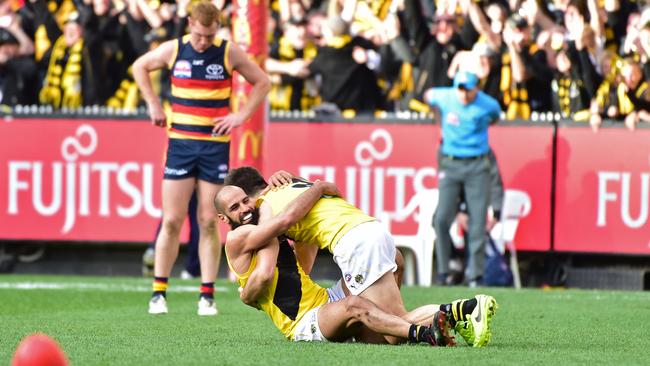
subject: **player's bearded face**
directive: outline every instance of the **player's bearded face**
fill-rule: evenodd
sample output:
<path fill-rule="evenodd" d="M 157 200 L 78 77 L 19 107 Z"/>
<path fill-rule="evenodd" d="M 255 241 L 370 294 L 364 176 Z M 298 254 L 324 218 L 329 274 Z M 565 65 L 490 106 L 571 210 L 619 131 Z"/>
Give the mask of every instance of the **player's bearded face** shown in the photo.
<path fill-rule="evenodd" d="M 240 226 L 244 225 L 249 224 L 257 225 L 259 220 L 259 210 L 256 208 L 250 211 L 246 212 L 240 214 L 238 218 L 234 218 L 228 215 L 227 216 L 229 220 L 230 225 L 233 230 Z"/>

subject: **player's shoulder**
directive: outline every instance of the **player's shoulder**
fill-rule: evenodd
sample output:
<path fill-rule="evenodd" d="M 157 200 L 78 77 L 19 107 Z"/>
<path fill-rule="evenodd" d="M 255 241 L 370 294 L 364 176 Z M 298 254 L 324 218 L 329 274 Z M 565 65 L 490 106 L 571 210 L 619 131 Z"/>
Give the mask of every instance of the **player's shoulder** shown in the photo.
<path fill-rule="evenodd" d="M 162 59 L 166 61 L 172 55 L 176 52 L 178 47 L 178 43 L 177 39 L 171 39 L 173 40 L 168 40 L 162 43 L 156 48 L 153 50 L 149 51 L 149 54 L 153 55 L 154 57 Z"/>
<path fill-rule="evenodd" d="M 254 229 L 254 225 L 242 225 L 231 231 L 227 233 L 226 239 L 226 243 L 225 245 L 231 248 L 242 246 L 248 236 L 252 231 Z"/>

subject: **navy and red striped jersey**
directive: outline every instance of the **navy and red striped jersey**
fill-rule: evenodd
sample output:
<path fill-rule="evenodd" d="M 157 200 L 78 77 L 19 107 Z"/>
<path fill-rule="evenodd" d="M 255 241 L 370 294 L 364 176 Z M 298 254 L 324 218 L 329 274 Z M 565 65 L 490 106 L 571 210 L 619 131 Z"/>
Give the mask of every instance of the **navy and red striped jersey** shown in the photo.
<path fill-rule="evenodd" d="M 190 34 L 178 39 L 173 61 L 170 65 L 171 71 L 171 115 L 168 133 L 170 138 L 204 140 L 222 142 L 230 142 L 230 136 L 212 136 L 212 131 L 215 125 L 212 118 L 225 116 L 230 113 L 231 77 L 231 67 L 228 61 L 228 55 L 230 43 L 220 38 L 215 38 L 214 43 L 203 52 L 199 53 L 192 46 L 190 42 Z"/>

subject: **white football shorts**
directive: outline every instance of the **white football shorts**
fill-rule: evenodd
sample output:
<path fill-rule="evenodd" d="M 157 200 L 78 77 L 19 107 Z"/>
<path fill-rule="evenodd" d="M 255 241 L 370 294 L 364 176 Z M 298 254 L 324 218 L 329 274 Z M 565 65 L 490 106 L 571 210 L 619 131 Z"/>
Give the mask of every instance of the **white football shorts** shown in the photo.
<path fill-rule="evenodd" d="M 377 221 L 371 221 L 360 224 L 346 233 L 333 248 L 333 258 L 341 270 L 343 280 L 352 295 L 358 295 L 388 272 L 394 272 L 398 269 L 395 260 L 396 248 L 392 237 L 384 225 Z"/>

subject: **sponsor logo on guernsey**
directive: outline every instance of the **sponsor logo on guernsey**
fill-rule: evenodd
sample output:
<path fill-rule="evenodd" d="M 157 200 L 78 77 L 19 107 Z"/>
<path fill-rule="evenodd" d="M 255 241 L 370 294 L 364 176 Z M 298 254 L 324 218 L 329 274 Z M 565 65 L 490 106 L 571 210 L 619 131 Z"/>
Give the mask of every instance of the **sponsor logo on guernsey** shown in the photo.
<path fill-rule="evenodd" d="M 185 60 L 180 60 L 175 63 L 173 70 L 173 76 L 179 78 L 191 78 L 192 74 L 191 70 L 193 68 L 192 67 L 189 61 Z"/>
<path fill-rule="evenodd" d="M 204 60 L 202 59 L 196 59 L 192 61 L 192 65 L 201 66 L 204 64 Z"/>
<path fill-rule="evenodd" d="M 224 75 L 224 69 L 222 65 L 215 64 L 211 64 L 206 67 L 206 79 L 217 80 L 221 80 L 225 78 Z"/>

